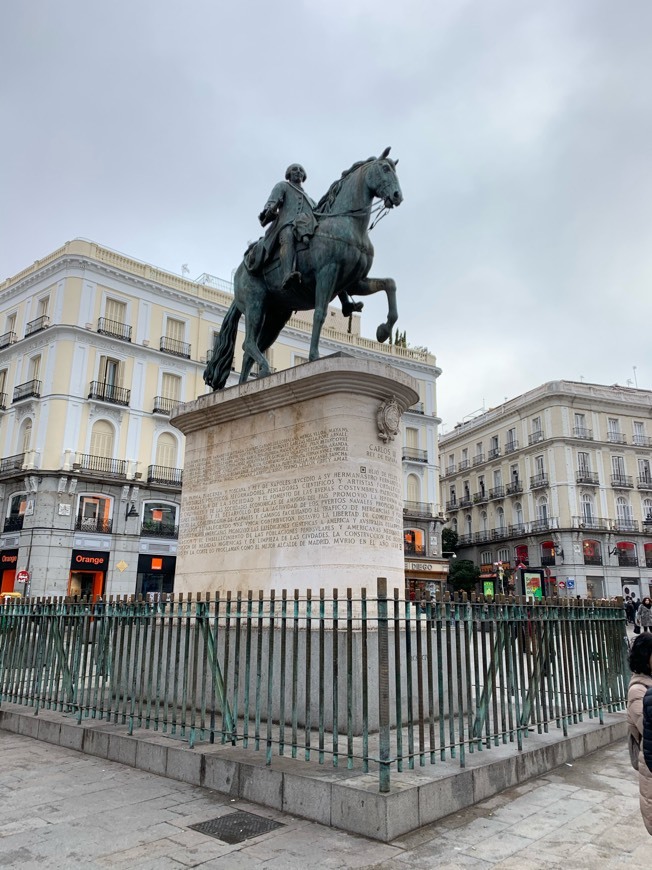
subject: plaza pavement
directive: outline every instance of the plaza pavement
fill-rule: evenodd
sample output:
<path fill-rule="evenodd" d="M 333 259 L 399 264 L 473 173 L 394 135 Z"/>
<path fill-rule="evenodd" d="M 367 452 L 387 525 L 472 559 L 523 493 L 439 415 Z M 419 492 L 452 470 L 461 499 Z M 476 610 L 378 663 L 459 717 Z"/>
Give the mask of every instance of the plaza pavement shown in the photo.
<path fill-rule="evenodd" d="M 640 867 L 651 866 L 652 840 L 643 826 L 638 809 L 637 774 L 631 769 L 624 740 L 386 844 L 369 840 L 210 791 L 71 750 L 0 730 L 0 868 L 151 868 L 155 870 L 190 867 L 235 869 L 244 868 L 373 868 L 379 870 L 405 870 L 409 868 L 549 868 Z M 190 829 L 189 825 L 215 818 L 239 809 L 283 823 L 278 829 L 233 846 Z"/>

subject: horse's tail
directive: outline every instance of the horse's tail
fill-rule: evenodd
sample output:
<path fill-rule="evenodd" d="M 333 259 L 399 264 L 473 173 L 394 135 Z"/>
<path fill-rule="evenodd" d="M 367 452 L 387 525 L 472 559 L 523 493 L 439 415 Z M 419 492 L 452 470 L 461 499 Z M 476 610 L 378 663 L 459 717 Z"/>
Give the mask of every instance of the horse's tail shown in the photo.
<path fill-rule="evenodd" d="M 234 302 L 229 309 L 222 324 L 218 338 L 214 347 L 212 356 L 204 372 L 204 382 L 215 390 L 222 389 L 225 385 L 230 374 L 235 352 L 235 347 L 238 324 L 242 313 Z"/>

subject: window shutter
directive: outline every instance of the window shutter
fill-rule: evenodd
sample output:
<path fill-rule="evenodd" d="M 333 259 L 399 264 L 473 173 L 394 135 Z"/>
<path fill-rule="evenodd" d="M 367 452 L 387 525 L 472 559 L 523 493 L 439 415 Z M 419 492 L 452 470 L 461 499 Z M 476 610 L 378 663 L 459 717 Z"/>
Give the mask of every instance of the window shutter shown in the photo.
<path fill-rule="evenodd" d="M 94 425 L 91 433 L 90 452 L 91 455 L 107 458 L 113 458 L 114 446 L 114 433 L 110 424 L 105 421 L 97 421 Z"/>
<path fill-rule="evenodd" d="M 174 437 L 168 433 L 164 433 L 159 438 L 157 443 L 156 458 L 156 465 L 169 468 L 175 467 L 177 452 L 177 443 Z"/>

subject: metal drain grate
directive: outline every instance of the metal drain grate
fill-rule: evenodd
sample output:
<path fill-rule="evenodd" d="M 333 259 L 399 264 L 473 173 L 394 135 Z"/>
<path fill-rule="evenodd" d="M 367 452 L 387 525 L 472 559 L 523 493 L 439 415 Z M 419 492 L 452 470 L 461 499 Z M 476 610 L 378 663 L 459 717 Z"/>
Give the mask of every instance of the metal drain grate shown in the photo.
<path fill-rule="evenodd" d="M 238 844 L 247 839 L 254 838 L 284 825 L 281 823 L 243 811 L 235 811 L 215 819 L 196 824 L 190 825 L 189 828 L 209 836 L 214 837 L 228 844 Z"/>

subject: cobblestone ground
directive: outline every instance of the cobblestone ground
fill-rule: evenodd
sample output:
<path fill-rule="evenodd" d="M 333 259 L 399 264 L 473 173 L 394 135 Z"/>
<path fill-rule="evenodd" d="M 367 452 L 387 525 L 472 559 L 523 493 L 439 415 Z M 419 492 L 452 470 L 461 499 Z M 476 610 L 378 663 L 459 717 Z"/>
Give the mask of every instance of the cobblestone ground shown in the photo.
<path fill-rule="evenodd" d="M 492 798 L 386 845 L 154 775 L 0 730 L 0 867 L 99 868 L 229 868 L 368 868 L 402 870 L 409 868 L 516 868 L 598 868 L 651 866 L 652 842 L 639 816 L 636 773 L 630 767 L 625 743 L 612 746 Z M 238 808 L 283 823 L 278 829 L 233 846 L 190 829 L 190 825 L 230 813 Z"/>

